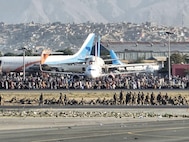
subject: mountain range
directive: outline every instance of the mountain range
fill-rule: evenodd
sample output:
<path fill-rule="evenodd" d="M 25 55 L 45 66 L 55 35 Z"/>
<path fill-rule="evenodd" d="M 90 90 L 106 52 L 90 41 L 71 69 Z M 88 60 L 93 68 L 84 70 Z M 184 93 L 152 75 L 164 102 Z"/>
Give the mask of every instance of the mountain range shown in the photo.
<path fill-rule="evenodd" d="M 40 23 L 51 23 L 55 22 L 70 23 L 81 23 L 88 22 L 103 23 L 107 23 L 126 22 L 137 23 L 154 22 L 160 25 L 175 26 L 182 26 L 189 27 L 189 0 L 0 0 L 0 22 L 4 22 L 10 24 L 27 23 L 31 22 Z"/>

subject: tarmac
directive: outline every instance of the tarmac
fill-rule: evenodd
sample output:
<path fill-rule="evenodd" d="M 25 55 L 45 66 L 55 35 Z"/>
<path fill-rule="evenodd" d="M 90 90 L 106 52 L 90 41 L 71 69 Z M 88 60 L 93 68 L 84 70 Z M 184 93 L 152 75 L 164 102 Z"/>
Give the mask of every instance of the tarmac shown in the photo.
<path fill-rule="evenodd" d="M 53 116 L 49 117 L 0 117 L 0 141 L 19 142 L 23 142 L 27 141 L 34 142 L 53 142 L 57 141 L 76 142 L 93 142 L 100 141 L 107 142 L 122 141 L 126 141 L 135 142 L 137 139 L 141 142 L 156 141 L 156 142 L 171 141 L 177 141 L 181 142 L 188 141 L 189 139 L 188 133 L 189 129 L 189 118 L 177 117 L 162 117 L 163 114 L 167 113 L 176 115 L 180 116 L 189 113 L 188 109 L 128 109 L 129 110 L 122 109 L 118 109 L 112 110 L 108 109 L 97 109 L 93 110 L 85 109 L 79 109 L 76 111 L 80 112 L 99 111 L 104 112 L 113 111 L 118 113 L 122 113 L 126 111 L 133 113 L 137 113 L 141 112 L 146 113 L 153 113 L 158 114 L 154 117 L 145 117 L 139 116 L 134 118 L 132 117 L 82 117 L 57 117 Z M 72 109 L 64 109 L 62 111 L 75 111 Z M 56 109 L 54 111 L 60 111 Z"/>

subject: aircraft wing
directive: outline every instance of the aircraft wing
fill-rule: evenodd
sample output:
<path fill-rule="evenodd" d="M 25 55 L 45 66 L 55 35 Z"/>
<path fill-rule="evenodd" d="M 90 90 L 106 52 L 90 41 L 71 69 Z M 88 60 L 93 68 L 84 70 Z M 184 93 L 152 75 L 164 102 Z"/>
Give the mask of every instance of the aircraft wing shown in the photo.
<path fill-rule="evenodd" d="M 147 71 L 147 69 L 151 66 L 158 66 L 152 63 L 139 63 L 137 64 L 122 64 L 118 65 L 114 64 L 106 64 L 104 67 L 105 70 L 112 70 L 127 71 L 138 71 L 142 72 Z"/>
<path fill-rule="evenodd" d="M 42 72 L 47 73 L 58 74 L 71 75 L 81 76 L 85 76 L 85 74 L 83 73 L 70 72 L 58 71 L 51 71 L 45 70 L 41 70 Z"/>
<path fill-rule="evenodd" d="M 138 67 L 141 66 L 141 67 L 145 66 L 145 67 L 149 65 L 153 65 L 149 63 L 150 64 L 146 63 L 142 64 L 144 63 L 139 63 L 137 64 L 123 64 L 119 65 L 113 64 L 106 64 L 105 67 L 108 68 L 113 68 L 126 67 L 136 67 L 134 66 Z"/>
<path fill-rule="evenodd" d="M 117 75 L 123 75 L 136 74 L 144 72 L 147 72 L 144 70 L 142 71 L 128 71 L 122 72 L 116 71 L 105 73 L 102 74 L 101 77 L 106 76 L 113 76 L 113 77 Z"/>

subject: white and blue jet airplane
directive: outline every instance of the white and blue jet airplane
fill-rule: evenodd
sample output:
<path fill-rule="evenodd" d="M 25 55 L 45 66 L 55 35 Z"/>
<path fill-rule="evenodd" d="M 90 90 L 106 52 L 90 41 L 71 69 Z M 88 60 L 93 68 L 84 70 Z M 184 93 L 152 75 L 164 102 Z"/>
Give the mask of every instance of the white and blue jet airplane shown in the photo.
<path fill-rule="evenodd" d="M 42 55 L 41 56 L 41 70 L 45 72 L 45 71 L 50 70 L 50 71 L 67 72 L 76 72 L 74 71 L 80 72 L 82 71 L 84 67 L 76 68 L 75 67 L 76 64 L 79 64 L 81 67 L 87 59 L 90 55 L 92 48 L 95 36 L 95 34 L 94 33 L 90 33 L 79 50 L 78 52 L 73 55 L 50 55 L 54 53 L 53 52 L 46 50 L 48 51 L 43 51 Z"/>
<path fill-rule="evenodd" d="M 45 72 L 54 73 L 58 73 L 75 76 L 79 77 L 82 76 L 89 78 L 93 78 L 100 77 L 102 73 L 102 69 L 104 65 L 104 61 L 103 59 L 99 57 L 100 52 L 100 48 L 97 53 L 97 45 L 96 43 L 95 50 L 95 55 L 91 55 L 91 51 L 92 49 L 95 36 L 94 32 L 93 34 L 89 34 L 88 38 L 86 40 L 79 51 L 75 54 L 73 55 L 56 55 L 48 56 L 51 54 L 47 52 L 42 53 L 41 68 L 42 71 Z"/>
<path fill-rule="evenodd" d="M 95 35 L 96 34 L 93 33 L 89 34 L 87 38 L 81 47 L 78 52 L 73 55 L 49 55 L 52 53 L 48 51 L 43 51 L 42 55 L 41 56 L 42 60 L 41 58 L 41 64 L 45 64 L 54 66 L 56 65 L 60 66 L 64 64 L 79 63 L 85 61 L 86 56 L 89 56 L 91 52 L 95 36 Z"/>

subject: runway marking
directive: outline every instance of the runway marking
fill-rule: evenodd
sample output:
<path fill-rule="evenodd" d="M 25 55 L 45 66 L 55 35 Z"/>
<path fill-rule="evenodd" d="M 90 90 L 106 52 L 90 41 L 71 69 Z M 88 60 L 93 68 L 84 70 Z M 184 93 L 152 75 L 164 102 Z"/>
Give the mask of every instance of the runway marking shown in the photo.
<path fill-rule="evenodd" d="M 113 133 L 106 131 L 104 131 L 109 133 L 103 134 L 93 134 L 91 135 L 87 134 L 87 136 L 77 136 L 73 137 L 61 138 L 51 139 L 32 141 L 33 142 L 46 142 L 57 141 L 64 140 L 79 139 L 86 138 L 101 137 L 107 136 L 118 135 L 124 134 L 135 135 L 142 136 L 157 137 L 172 138 L 187 138 L 189 137 L 185 137 L 181 136 L 183 137 L 174 136 L 170 136 L 154 135 L 140 134 L 138 133 L 144 132 L 148 132 L 152 131 L 151 132 L 166 130 L 176 130 L 189 128 L 189 127 L 176 127 L 172 128 L 164 128 L 150 129 L 146 130 L 130 131 L 122 132 L 124 130 L 121 130 L 121 132 L 118 132 Z M 100 133 L 102 133 L 101 131 Z"/>
<path fill-rule="evenodd" d="M 110 133 L 109 131 L 109 134 L 97 134 L 99 135 L 91 134 L 93 135 L 86 134 L 89 136 L 78 136 L 74 137 L 62 138 L 53 139 L 43 140 L 31 141 L 34 142 L 49 142 L 54 141 L 67 140 L 78 139 L 87 138 L 100 137 L 109 136 L 121 134 L 126 134 L 129 132 L 115 133 Z"/>
<path fill-rule="evenodd" d="M 181 138 L 189 138 L 189 137 L 180 136 L 182 137 L 176 136 L 172 136 L 168 135 L 170 136 L 166 135 L 168 136 L 159 135 L 155 134 L 157 135 L 153 135 L 141 134 L 139 133 L 146 132 L 150 132 L 154 131 L 152 132 L 159 131 L 165 130 L 163 131 L 170 130 L 177 130 L 189 128 L 189 127 L 176 127 L 172 128 L 163 128 L 151 129 L 145 130 L 135 131 L 131 132 L 131 131 L 127 133 L 130 135 L 146 136 L 153 137 L 157 137 L 172 138 L 178 138 L 176 139 Z"/>

